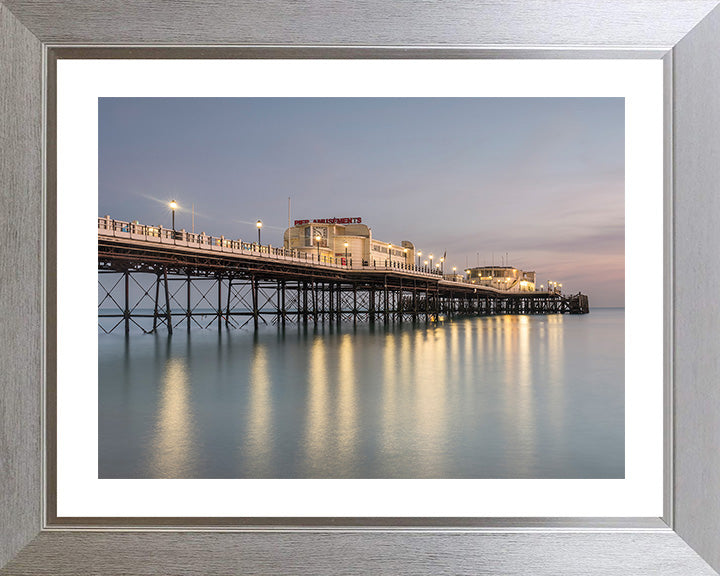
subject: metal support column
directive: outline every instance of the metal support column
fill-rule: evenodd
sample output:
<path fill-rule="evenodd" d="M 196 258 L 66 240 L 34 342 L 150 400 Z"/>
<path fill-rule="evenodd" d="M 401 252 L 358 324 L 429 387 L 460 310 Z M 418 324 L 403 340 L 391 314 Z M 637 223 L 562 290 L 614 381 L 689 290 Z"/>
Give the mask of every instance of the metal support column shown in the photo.
<path fill-rule="evenodd" d="M 385 276 L 384 291 L 384 323 L 387 325 L 389 322 L 390 305 L 389 304 L 389 291 L 387 281 L 387 276 Z"/>
<path fill-rule="evenodd" d="M 158 271 L 156 275 L 156 282 L 155 301 L 154 306 L 153 325 L 152 332 L 154 333 L 157 328 L 157 324 L 159 305 L 159 299 L 160 277 L 160 272 Z"/>
<path fill-rule="evenodd" d="M 125 326 L 124 326 L 126 335 L 129 334 L 130 322 L 129 292 L 129 271 L 126 270 L 124 274 L 125 301 L 124 314 L 123 312 Z"/>
<path fill-rule="evenodd" d="M 259 324 L 258 293 L 258 288 L 257 279 L 254 274 L 251 278 L 252 306 L 253 304 L 253 316 L 254 328 L 257 332 Z"/>
<path fill-rule="evenodd" d="M 229 327 L 230 309 L 231 302 L 232 284 L 233 277 L 230 274 L 228 282 L 228 288 L 227 301 L 225 319 L 225 323 L 226 327 Z"/>
<path fill-rule="evenodd" d="M 173 331 L 170 304 L 169 290 L 167 272 L 167 267 L 164 270 L 164 287 L 166 307 L 166 318 L 168 330 L 168 334 L 172 335 Z"/>
<path fill-rule="evenodd" d="M 354 281 L 353 284 L 353 320 L 355 325 L 357 322 L 358 311 L 357 306 L 357 285 Z"/>
<path fill-rule="evenodd" d="M 191 276 L 190 269 L 188 269 L 187 272 L 186 284 L 187 282 L 186 291 L 187 303 L 186 314 L 186 318 L 187 330 L 190 331 L 191 325 L 191 316 L 192 312 L 191 301 Z"/>
<path fill-rule="evenodd" d="M 335 315 L 337 324 L 340 325 L 342 320 L 342 284 L 337 282 L 336 287 L 336 306 Z"/>
<path fill-rule="evenodd" d="M 218 305 L 217 310 L 217 321 L 218 329 L 220 330 L 222 326 L 222 291 L 221 293 L 222 285 L 222 280 L 219 274 L 216 276 L 217 280 L 218 293 L 217 295 L 218 299 L 217 301 Z"/>
<path fill-rule="evenodd" d="M 317 286 L 317 281 L 313 279 L 312 284 L 312 289 L 313 311 L 313 316 L 314 326 L 317 326 L 318 322 L 318 309 Z"/>
<path fill-rule="evenodd" d="M 283 280 L 279 282 L 279 289 L 281 293 L 281 323 L 284 328 L 286 324 L 286 282 L 287 281 Z"/>

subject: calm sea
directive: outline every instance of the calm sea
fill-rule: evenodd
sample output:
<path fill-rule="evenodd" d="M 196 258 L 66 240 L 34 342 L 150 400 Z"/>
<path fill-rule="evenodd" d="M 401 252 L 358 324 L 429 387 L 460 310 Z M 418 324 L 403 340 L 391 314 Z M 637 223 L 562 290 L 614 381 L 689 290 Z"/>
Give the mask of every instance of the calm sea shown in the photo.
<path fill-rule="evenodd" d="M 624 310 L 594 308 L 589 315 L 503 316 L 461 319 L 437 324 L 353 325 L 279 329 L 265 326 L 256 334 L 251 330 L 177 329 L 174 335 L 112 334 L 99 336 L 99 477 L 107 478 L 624 478 Z"/>

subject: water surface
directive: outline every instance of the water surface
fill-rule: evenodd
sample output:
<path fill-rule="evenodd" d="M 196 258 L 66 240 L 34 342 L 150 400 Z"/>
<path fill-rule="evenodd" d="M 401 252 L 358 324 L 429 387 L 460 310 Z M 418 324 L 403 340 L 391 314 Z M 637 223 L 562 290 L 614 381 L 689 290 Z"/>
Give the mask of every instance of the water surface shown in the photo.
<path fill-rule="evenodd" d="M 257 334 L 250 330 L 176 329 L 175 334 L 101 334 L 99 340 L 99 477 L 107 478 L 624 478 L 624 310 L 594 308 L 589 315 L 501 316 L 462 319 L 436 324 L 357 325 L 306 327 L 262 327 Z"/>

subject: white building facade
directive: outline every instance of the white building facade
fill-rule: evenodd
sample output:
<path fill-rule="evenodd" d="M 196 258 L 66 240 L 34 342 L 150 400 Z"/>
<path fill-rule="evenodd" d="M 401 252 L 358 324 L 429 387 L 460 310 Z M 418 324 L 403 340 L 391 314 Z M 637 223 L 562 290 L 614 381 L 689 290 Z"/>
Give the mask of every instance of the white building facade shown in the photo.
<path fill-rule="evenodd" d="M 306 220 L 296 220 L 293 226 L 284 232 L 284 247 L 310 259 L 343 264 L 354 267 L 363 266 L 386 266 L 409 267 L 414 264 L 415 254 L 414 245 L 408 241 L 403 241 L 397 244 L 373 238 L 371 228 L 362 222 L 361 217 Z"/>
<path fill-rule="evenodd" d="M 466 270 L 467 280 L 471 283 L 495 288 L 512 292 L 522 292 L 535 291 L 535 271 L 524 271 L 508 266 L 487 266 L 471 268 Z"/>

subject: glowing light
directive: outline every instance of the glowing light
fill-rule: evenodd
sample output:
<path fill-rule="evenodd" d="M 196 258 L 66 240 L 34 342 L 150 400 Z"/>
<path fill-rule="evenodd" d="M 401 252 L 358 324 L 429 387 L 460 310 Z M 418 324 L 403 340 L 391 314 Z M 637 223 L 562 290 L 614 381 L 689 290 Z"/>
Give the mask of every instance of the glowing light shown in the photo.
<path fill-rule="evenodd" d="M 263 224 L 261 220 L 257 220 L 256 225 L 258 229 L 262 228 Z"/>
<path fill-rule="evenodd" d="M 169 203 L 169 206 L 173 211 L 177 209 L 178 207 L 177 201 L 173 200 Z"/>

